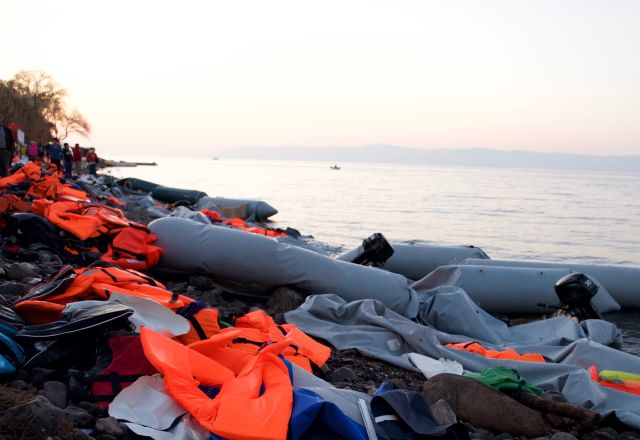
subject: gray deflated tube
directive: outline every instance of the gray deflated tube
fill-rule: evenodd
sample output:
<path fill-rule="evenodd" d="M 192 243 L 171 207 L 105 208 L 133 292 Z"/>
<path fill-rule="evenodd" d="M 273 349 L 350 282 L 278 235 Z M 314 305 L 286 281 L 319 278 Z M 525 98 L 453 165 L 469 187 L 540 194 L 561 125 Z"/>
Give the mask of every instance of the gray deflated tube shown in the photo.
<path fill-rule="evenodd" d="M 540 306 L 539 304 L 548 304 L 554 306 L 559 306 L 559 300 L 555 292 L 555 283 L 561 278 L 572 272 L 568 269 L 552 268 L 531 268 L 488 266 L 452 265 L 439 268 L 421 280 L 412 285 L 418 293 L 444 286 L 454 286 L 462 288 L 479 306 L 488 312 L 510 314 L 546 313 L 552 310 Z M 611 312 L 620 310 L 620 306 L 600 283 L 594 279 L 599 288 L 598 292 L 592 299 L 594 306 L 602 313 Z"/>
<path fill-rule="evenodd" d="M 452 246 L 392 243 L 394 254 L 380 267 L 391 272 L 403 275 L 408 278 L 413 280 L 417 280 L 421 279 L 436 269 L 441 266 L 456 264 L 460 264 L 465 260 L 470 258 L 483 259 L 489 258 L 485 252 L 480 248 L 472 246 Z M 352 261 L 355 257 L 363 252 L 363 246 L 359 247 L 340 255 L 336 258 L 342 261 Z"/>
<path fill-rule="evenodd" d="M 311 251 L 279 242 L 271 238 L 218 226 L 201 224 L 187 219 L 167 217 L 152 221 L 149 227 L 158 238 L 156 244 L 164 250 L 159 264 L 169 269 L 192 272 L 206 272 L 218 278 L 235 282 L 274 288 L 278 286 L 290 286 L 305 294 L 335 293 L 348 301 L 368 298 L 378 300 L 394 311 L 411 318 L 417 315 L 418 305 L 416 294 L 405 277 L 378 269 L 336 260 Z"/>
<path fill-rule="evenodd" d="M 580 272 L 597 279 L 607 290 L 616 302 L 618 302 L 623 309 L 628 308 L 640 308 L 640 268 L 638 267 L 607 265 L 558 263 L 530 261 L 494 260 L 485 260 L 469 259 L 463 262 L 464 265 L 481 265 L 485 266 L 493 265 L 507 267 L 563 268 L 569 269 L 572 272 Z"/>

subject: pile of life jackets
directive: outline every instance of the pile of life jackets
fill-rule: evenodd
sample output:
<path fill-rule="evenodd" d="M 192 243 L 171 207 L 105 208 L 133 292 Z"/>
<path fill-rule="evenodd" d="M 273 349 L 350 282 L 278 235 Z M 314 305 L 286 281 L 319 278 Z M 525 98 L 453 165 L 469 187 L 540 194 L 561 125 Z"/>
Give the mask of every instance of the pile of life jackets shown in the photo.
<path fill-rule="evenodd" d="M 208 338 L 185 345 L 147 328 L 141 330 L 142 345 L 148 360 L 164 377 L 165 388 L 175 401 L 183 407 L 205 428 L 217 436 L 238 439 L 286 439 L 293 406 L 293 388 L 287 361 L 297 364 L 311 372 L 316 367 L 324 365 L 331 352 L 329 348 L 313 340 L 293 325 L 278 326 L 263 310 L 257 310 L 236 319 L 236 327 L 220 329 L 218 333 Z"/>
<path fill-rule="evenodd" d="M 514 349 L 510 349 L 501 351 L 488 349 L 476 342 L 463 342 L 459 343 L 447 343 L 445 347 L 477 354 L 489 358 L 501 359 L 518 361 L 537 362 L 544 363 L 545 361 L 544 357 L 538 353 L 519 354 Z"/>
<path fill-rule="evenodd" d="M 141 376 L 161 372 L 167 393 L 182 406 L 205 428 L 216 435 L 226 438 L 251 439 L 286 439 L 292 412 L 294 392 L 289 364 L 295 364 L 310 372 L 318 372 L 332 354 L 329 348 L 311 338 L 291 323 L 279 325 L 262 310 L 256 310 L 237 318 L 234 327 L 221 325 L 218 310 L 185 296 L 170 291 L 161 283 L 138 271 L 111 266 L 74 269 L 67 265 L 57 273 L 31 289 L 13 304 L 13 309 L 26 325 L 21 332 L 61 321 L 68 308 L 98 301 L 107 301 L 113 293 L 150 300 L 183 317 L 190 323 L 187 334 L 171 337 L 142 326 L 139 334 L 114 335 L 103 341 L 95 367 L 82 374 L 72 373 L 73 384 L 88 383 L 91 399 L 106 407 L 115 396 Z"/>
<path fill-rule="evenodd" d="M 159 262 L 162 250 L 152 244 L 158 238 L 150 232 L 147 227 L 128 220 L 122 211 L 91 199 L 87 193 L 62 181 L 56 169 L 46 169 L 34 162 L 29 162 L 9 176 L 0 180 L 0 214 L 17 212 L 34 214 L 41 217 L 65 232 L 64 244 L 56 250 L 62 258 L 70 259 L 81 254 L 101 256 L 103 260 L 121 267 L 141 270 L 150 268 Z M 124 204 L 114 197 L 108 197 L 110 201 L 117 205 Z M 0 227 L 6 226 L 5 222 L 0 219 Z M 50 241 L 61 241 L 59 236 Z"/>
<path fill-rule="evenodd" d="M 80 301 L 97 300 L 107 301 L 112 293 L 117 293 L 151 299 L 174 311 L 184 307 L 193 301 L 188 297 L 170 292 L 163 284 L 137 271 L 116 267 L 94 267 L 74 269 L 70 266 L 64 266 L 59 272 L 36 286 L 16 301 L 13 308 L 28 324 L 42 324 L 60 320 L 62 312 L 67 304 Z"/>

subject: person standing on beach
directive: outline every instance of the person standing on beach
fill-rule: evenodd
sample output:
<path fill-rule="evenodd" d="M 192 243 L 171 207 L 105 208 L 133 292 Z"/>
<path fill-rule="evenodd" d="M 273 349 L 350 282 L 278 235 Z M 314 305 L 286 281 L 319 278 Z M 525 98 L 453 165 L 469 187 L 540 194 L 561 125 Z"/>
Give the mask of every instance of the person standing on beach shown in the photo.
<path fill-rule="evenodd" d="M 82 159 L 83 157 L 81 149 L 78 143 L 76 143 L 72 151 L 72 157 L 73 167 L 76 175 L 79 176 L 82 174 Z"/>
<path fill-rule="evenodd" d="M 63 156 L 64 168 L 64 178 L 72 178 L 72 171 L 73 155 L 68 144 L 69 143 L 65 143 L 63 147 L 63 151 L 62 152 Z"/>
<path fill-rule="evenodd" d="M 97 166 L 98 158 L 95 152 L 95 148 L 90 148 L 90 149 L 86 156 L 86 159 L 89 171 L 89 174 L 93 176 L 97 176 Z"/>
<path fill-rule="evenodd" d="M 27 149 L 27 154 L 29 158 L 29 160 L 33 161 L 41 159 L 40 158 L 39 147 L 37 143 L 35 141 L 31 141 Z"/>
<path fill-rule="evenodd" d="M 15 142 L 11 130 L 4 125 L 4 116 L 0 113 L 0 177 L 5 177 L 8 175 L 11 162 L 15 147 Z"/>
<path fill-rule="evenodd" d="M 49 156 L 50 162 L 56 165 L 59 172 L 61 169 L 62 149 L 57 138 L 54 138 L 53 143 L 49 145 Z"/>

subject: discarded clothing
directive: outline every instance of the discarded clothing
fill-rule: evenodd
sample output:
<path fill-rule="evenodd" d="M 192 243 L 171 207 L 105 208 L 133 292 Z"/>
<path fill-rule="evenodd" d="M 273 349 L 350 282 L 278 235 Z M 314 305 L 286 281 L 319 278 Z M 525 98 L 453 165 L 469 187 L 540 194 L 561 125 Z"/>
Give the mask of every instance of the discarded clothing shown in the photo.
<path fill-rule="evenodd" d="M 516 370 L 503 367 L 494 367 L 485 369 L 480 373 L 468 372 L 463 375 L 472 378 L 489 386 L 499 391 L 505 391 L 520 390 L 530 394 L 541 395 L 545 391 L 540 388 L 528 383 L 520 377 L 519 373 Z"/>

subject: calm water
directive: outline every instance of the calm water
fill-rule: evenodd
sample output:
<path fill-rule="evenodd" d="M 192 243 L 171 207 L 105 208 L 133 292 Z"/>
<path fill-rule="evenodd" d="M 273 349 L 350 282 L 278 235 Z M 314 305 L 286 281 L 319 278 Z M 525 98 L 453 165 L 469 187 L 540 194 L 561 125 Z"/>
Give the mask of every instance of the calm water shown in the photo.
<path fill-rule="evenodd" d="M 331 170 L 327 162 L 259 161 L 201 158 L 122 157 L 123 160 L 157 161 L 158 167 L 115 168 L 110 172 L 117 177 L 136 177 L 170 186 L 202 190 L 213 196 L 264 199 L 280 211 L 273 219 L 280 226 L 290 226 L 336 248 L 352 248 L 373 232 L 381 232 L 391 241 L 415 241 L 444 244 L 474 244 L 496 259 L 522 259 L 640 266 L 640 174 L 573 171 L 414 166 L 401 164 L 344 163 L 341 170 Z M 640 314 L 626 313 L 609 317 L 624 328 L 627 348 L 640 354 Z"/>

